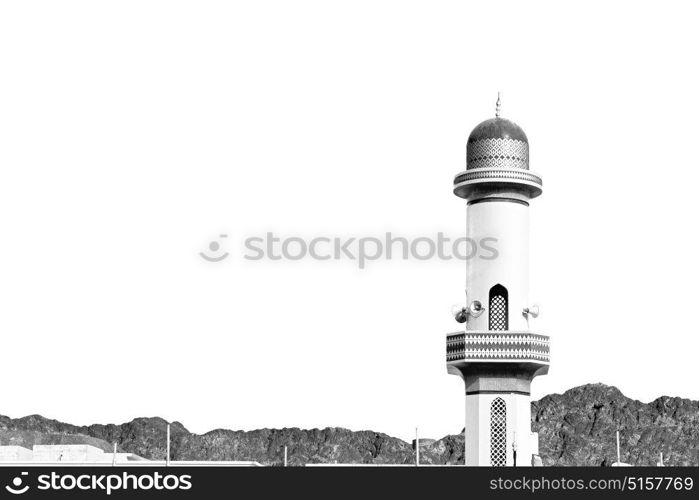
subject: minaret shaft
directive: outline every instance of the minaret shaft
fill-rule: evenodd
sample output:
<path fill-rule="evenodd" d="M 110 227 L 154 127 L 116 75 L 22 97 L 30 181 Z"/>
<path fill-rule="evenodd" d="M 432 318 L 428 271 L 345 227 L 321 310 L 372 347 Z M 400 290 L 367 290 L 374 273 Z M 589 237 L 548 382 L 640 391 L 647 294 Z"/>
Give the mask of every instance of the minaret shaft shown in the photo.
<path fill-rule="evenodd" d="M 482 252 L 478 257 L 467 260 L 466 279 L 466 294 L 468 300 L 480 300 L 486 307 L 490 307 L 490 290 L 499 283 L 507 292 L 507 315 L 504 322 L 509 330 L 525 330 L 527 326 L 526 318 L 522 315 L 522 310 L 530 305 L 528 296 L 529 282 L 528 262 L 529 256 L 529 208 L 527 203 L 507 198 L 485 198 L 469 203 L 467 210 L 467 235 L 470 241 L 480 242 L 481 247 L 494 248 L 494 252 Z M 486 308 L 486 313 L 467 322 L 467 330 L 489 330 L 490 316 Z"/>

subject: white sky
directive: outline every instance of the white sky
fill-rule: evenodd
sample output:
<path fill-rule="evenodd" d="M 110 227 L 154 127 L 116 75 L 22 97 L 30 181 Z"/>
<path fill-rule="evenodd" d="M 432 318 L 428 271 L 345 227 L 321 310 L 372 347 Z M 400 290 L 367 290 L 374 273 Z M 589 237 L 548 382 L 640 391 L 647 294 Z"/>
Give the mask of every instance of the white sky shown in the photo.
<path fill-rule="evenodd" d="M 77 424 L 120 422 L 152 414 L 183 422 L 189 429 L 334 426 L 382 431 L 408 439 L 418 425 L 423 436 L 438 437 L 462 430 L 464 419 L 463 383 L 444 369 L 444 334 L 459 328 L 449 315 L 451 305 L 462 300 L 465 272 L 463 262 L 377 261 L 361 272 L 351 261 L 251 262 L 242 259 L 242 238 L 274 231 L 282 235 L 379 236 L 388 231 L 411 238 L 443 231 L 454 238 L 465 234 L 465 203 L 451 194 L 452 176 L 465 167 L 465 138 L 477 123 L 492 116 L 496 91 L 503 90 L 503 115 L 522 125 L 531 142 L 531 169 L 544 177 L 544 194 L 531 205 L 532 299 L 542 306 L 542 315 L 532 326 L 553 338 L 551 374 L 535 380 L 533 398 L 599 380 L 645 402 L 664 394 L 698 399 L 696 307 L 699 247 L 696 224 L 698 78 L 696 12 L 691 3 L 597 2 L 358 2 L 346 2 L 2 2 L 0 10 L 0 333 L 2 349 L 0 413 L 15 417 L 36 413 Z M 228 233 L 229 258 L 216 265 L 197 256 L 219 233 Z"/>

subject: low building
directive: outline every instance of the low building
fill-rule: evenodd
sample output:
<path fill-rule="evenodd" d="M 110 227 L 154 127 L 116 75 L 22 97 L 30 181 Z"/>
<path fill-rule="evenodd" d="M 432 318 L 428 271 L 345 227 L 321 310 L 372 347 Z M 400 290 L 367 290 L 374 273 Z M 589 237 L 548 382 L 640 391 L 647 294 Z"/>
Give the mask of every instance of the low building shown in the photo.
<path fill-rule="evenodd" d="M 31 462 L 54 463 L 64 462 L 79 463 L 120 463 L 136 461 L 146 461 L 146 459 L 131 453 L 109 453 L 91 445 L 69 444 L 57 444 L 53 445 L 34 445 L 31 450 L 21 446 L 0 446 L 0 462 Z"/>
<path fill-rule="evenodd" d="M 30 449 L 17 445 L 0 446 L 0 466 L 41 466 L 45 465 L 86 466 L 104 465 L 109 466 L 170 466 L 174 467 L 183 466 L 197 466 L 201 467 L 212 466 L 261 466 L 259 462 L 249 461 L 181 461 L 149 460 L 132 453 L 114 453 L 106 452 L 94 446 L 81 444 L 56 444 L 54 445 L 35 445 Z"/>

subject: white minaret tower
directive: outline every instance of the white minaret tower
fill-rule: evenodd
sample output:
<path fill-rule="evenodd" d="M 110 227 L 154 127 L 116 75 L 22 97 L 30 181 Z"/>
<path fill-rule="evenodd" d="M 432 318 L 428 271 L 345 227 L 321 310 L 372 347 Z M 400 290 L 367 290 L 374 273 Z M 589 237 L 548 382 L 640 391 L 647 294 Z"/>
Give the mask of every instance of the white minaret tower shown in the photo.
<path fill-rule="evenodd" d="M 467 169 L 454 178 L 454 194 L 467 200 L 467 236 L 477 243 L 489 238 L 487 245 L 497 250 L 497 254 L 472 258 L 467 261 L 466 306 L 455 312 L 456 321 L 465 324 L 465 331 L 447 335 L 446 355 L 448 372 L 464 378 L 466 394 L 465 455 L 466 466 L 530 466 L 538 453 L 538 435 L 531 432 L 530 388 L 533 377 L 547 373 L 549 364 L 549 338 L 530 330 L 530 318 L 538 316 L 538 307 L 530 305 L 528 294 L 529 267 L 529 201 L 542 193 L 542 182 L 539 176 L 529 171 L 529 144 L 524 131 L 514 123 L 500 117 L 500 99 L 498 95 L 495 118 L 484 121 L 473 130 L 467 141 Z"/>

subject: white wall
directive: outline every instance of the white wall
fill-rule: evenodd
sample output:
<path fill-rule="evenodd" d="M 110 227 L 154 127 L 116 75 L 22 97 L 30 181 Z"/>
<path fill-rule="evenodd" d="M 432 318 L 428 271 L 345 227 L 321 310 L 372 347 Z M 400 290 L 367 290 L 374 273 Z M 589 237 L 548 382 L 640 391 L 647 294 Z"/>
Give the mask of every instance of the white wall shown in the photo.
<path fill-rule="evenodd" d="M 27 461 L 32 460 L 33 455 L 32 450 L 19 446 L 5 445 L 7 446 L 0 446 L 0 461 Z"/>

